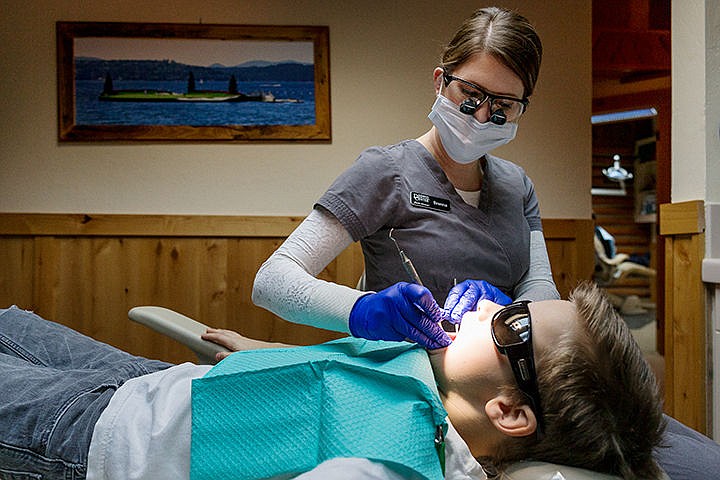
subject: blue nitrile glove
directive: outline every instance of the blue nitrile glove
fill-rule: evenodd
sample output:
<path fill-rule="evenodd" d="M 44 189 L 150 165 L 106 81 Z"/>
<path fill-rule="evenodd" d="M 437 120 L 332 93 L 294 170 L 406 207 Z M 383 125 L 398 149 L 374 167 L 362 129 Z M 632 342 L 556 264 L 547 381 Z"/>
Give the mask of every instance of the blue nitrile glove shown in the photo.
<path fill-rule="evenodd" d="M 450 322 L 456 324 L 460 323 L 463 315 L 467 312 L 476 309 L 479 301 L 484 299 L 489 300 L 500 305 L 509 305 L 512 301 L 508 296 L 496 287 L 489 283 L 483 280 L 472 280 L 468 279 L 454 286 L 450 291 L 446 299 L 444 307 Z"/>
<path fill-rule="evenodd" d="M 444 315 L 428 289 L 420 285 L 400 282 L 377 293 L 372 293 L 359 298 L 352 308 L 349 319 L 349 325 L 352 336 L 374 340 L 403 341 L 408 340 L 413 341 L 428 349 L 434 349 L 446 347 L 451 343 L 451 339 L 438 323 L 444 319 Z"/>

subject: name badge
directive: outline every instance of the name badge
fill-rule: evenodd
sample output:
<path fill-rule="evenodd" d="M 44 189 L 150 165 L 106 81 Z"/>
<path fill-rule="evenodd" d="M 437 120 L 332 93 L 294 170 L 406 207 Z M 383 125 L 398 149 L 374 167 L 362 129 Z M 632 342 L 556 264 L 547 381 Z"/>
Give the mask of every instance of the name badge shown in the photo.
<path fill-rule="evenodd" d="M 411 204 L 416 207 L 449 212 L 450 210 L 450 203 L 449 199 L 445 199 L 417 192 L 411 192 Z"/>

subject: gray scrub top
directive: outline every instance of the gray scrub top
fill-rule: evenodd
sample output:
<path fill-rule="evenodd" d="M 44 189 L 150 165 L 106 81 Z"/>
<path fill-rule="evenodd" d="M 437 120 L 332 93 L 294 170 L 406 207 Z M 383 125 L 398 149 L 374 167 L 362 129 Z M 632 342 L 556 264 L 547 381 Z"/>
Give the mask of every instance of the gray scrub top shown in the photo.
<path fill-rule="evenodd" d="M 432 155 L 417 140 L 407 140 L 398 144 L 385 147 L 372 147 L 364 151 L 352 166 L 340 175 L 315 205 L 332 213 L 348 231 L 353 239 L 361 242 L 365 262 L 366 286 L 368 290 L 379 291 L 399 281 L 411 281 L 403 268 L 396 246 L 388 236 L 391 227 L 398 245 L 412 261 L 421 280 L 441 305 L 455 282 L 471 279 L 486 280 L 510 295 L 529 267 L 530 253 L 529 248 L 530 230 L 542 230 L 538 203 L 531 180 L 518 165 L 487 154 L 483 163 L 484 175 L 478 208 L 467 205 L 456 191 Z"/>

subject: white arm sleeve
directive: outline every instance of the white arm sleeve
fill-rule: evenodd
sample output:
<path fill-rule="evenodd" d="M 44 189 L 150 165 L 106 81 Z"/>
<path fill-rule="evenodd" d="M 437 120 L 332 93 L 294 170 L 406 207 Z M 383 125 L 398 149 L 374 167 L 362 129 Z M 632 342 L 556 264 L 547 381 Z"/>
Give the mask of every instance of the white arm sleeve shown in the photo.
<path fill-rule="evenodd" d="M 514 300 L 531 300 L 536 301 L 540 300 L 559 299 L 560 295 L 554 283 L 544 238 L 542 231 L 530 231 L 530 264 L 527 272 L 515 288 L 514 293 Z"/>
<path fill-rule="evenodd" d="M 352 239 L 346 230 L 335 217 L 321 210 L 314 209 L 285 241 L 261 266 L 255 278 L 252 295 L 253 302 L 284 319 L 292 322 L 335 331 L 349 333 L 348 321 L 351 309 L 358 298 L 368 293 L 345 286 L 325 281 L 315 278 L 327 265 L 352 243 Z"/>

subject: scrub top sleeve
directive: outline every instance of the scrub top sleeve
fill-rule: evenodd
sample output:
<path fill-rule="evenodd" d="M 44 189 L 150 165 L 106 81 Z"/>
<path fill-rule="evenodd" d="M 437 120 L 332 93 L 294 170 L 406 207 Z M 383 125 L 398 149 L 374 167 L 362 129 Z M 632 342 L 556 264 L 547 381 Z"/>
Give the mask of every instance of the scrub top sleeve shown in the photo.
<path fill-rule="evenodd" d="M 532 180 L 525 174 L 524 180 L 525 186 L 525 198 L 524 196 L 525 209 L 524 213 L 531 231 L 542 231 L 542 226 L 539 207 L 539 203 L 535 192 Z"/>
<path fill-rule="evenodd" d="M 530 264 L 528 270 L 520 281 L 515 287 L 513 297 L 516 301 L 523 300 L 537 301 L 542 300 L 560 299 L 560 295 L 553 280 L 549 259 L 542 231 L 530 231 Z"/>
<path fill-rule="evenodd" d="M 381 147 L 371 147 L 364 151 L 352 165 L 339 176 L 317 202 L 314 207 L 322 207 L 336 217 L 351 235 L 353 241 L 357 241 L 377 231 L 391 219 L 397 217 L 396 211 L 400 194 L 399 183 L 399 168 L 392 149 Z"/>

